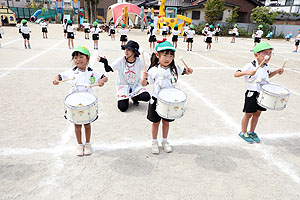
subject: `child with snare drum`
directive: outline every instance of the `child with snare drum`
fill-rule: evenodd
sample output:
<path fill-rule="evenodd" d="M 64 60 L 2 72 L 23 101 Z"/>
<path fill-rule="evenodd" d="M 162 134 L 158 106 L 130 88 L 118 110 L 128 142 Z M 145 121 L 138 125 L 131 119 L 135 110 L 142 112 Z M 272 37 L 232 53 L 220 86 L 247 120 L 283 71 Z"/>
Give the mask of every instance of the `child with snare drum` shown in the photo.
<path fill-rule="evenodd" d="M 143 78 L 141 82 L 144 87 L 148 84 L 153 84 L 152 100 L 151 98 L 148 108 L 148 112 L 147 119 L 152 122 L 152 147 L 151 152 L 154 154 L 159 154 L 159 148 L 157 138 L 160 122 L 162 122 L 162 131 L 163 135 L 162 144 L 164 151 L 168 153 L 172 152 L 172 148 L 169 144 L 167 140 L 169 128 L 169 122 L 175 121 L 174 120 L 162 118 L 156 111 L 156 106 L 158 95 L 161 89 L 170 88 L 174 88 L 178 78 L 178 75 L 190 74 L 194 71 L 190 68 L 180 68 L 175 65 L 174 56 L 175 58 L 175 48 L 169 41 L 164 40 L 159 42 L 159 44 L 155 47 L 156 52 L 152 54 L 150 68 L 149 66 L 148 72 L 143 72 Z"/>
<path fill-rule="evenodd" d="M 104 63 L 105 71 L 107 72 L 111 71 L 116 70 L 118 71 L 117 82 L 117 96 L 118 100 L 117 104 L 118 108 L 121 112 L 125 112 L 129 107 L 129 99 L 131 99 L 134 105 L 138 106 L 140 101 L 148 102 L 151 98 L 150 95 L 145 88 L 141 85 L 141 81 L 142 77 L 141 76 L 144 69 L 143 61 L 139 56 L 140 54 L 139 49 L 139 45 L 137 42 L 130 40 L 126 45 L 122 45 L 122 49 L 125 50 L 125 55 L 113 62 L 112 66 L 111 64 L 112 70 L 110 67 L 106 58 L 104 57 L 98 57 L 98 61 Z"/>
<path fill-rule="evenodd" d="M 283 68 L 271 72 L 268 64 L 271 58 L 273 48 L 269 44 L 265 42 L 261 42 L 254 47 L 253 51 L 256 59 L 250 63 L 246 64 L 243 68 L 239 70 L 234 73 L 234 77 L 239 77 L 244 76 L 246 82 L 248 82 L 247 90 L 245 94 L 245 101 L 243 110 L 244 114 L 241 123 L 241 131 L 238 135 L 248 143 L 253 143 L 255 142 L 259 144 L 260 140 L 256 133 L 254 132 L 258 122 L 260 116 L 262 111 L 266 111 L 266 109 L 257 104 L 257 98 L 259 95 L 261 89 L 260 86 L 268 83 L 269 78 L 273 77 L 277 74 L 281 75 L 284 71 Z M 247 133 L 247 128 L 249 123 L 250 120 L 250 129 Z"/>
<path fill-rule="evenodd" d="M 95 85 L 99 85 L 101 88 L 109 79 L 103 74 L 101 75 L 88 66 L 90 58 L 90 52 L 85 46 L 79 46 L 75 48 L 72 54 L 72 59 L 75 65 L 74 68 L 61 73 L 54 78 L 53 83 L 55 85 L 59 85 L 60 81 L 66 80 L 75 78 L 74 82 L 70 80 L 67 82 L 73 83 L 73 87 L 70 93 L 75 92 L 86 92 L 93 93 L 93 89 L 88 86 Z M 75 127 L 75 133 L 78 144 L 76 155 L 79 156 L 88 155 L 92 154 L 92 149 L 90 141 L 91 135 L 91 123 L 84 124 L 86 141 L 84 146 L 82 142 L 82 131 L 81 133 L 82 124 L 78 124 L 74 123 Z"/>

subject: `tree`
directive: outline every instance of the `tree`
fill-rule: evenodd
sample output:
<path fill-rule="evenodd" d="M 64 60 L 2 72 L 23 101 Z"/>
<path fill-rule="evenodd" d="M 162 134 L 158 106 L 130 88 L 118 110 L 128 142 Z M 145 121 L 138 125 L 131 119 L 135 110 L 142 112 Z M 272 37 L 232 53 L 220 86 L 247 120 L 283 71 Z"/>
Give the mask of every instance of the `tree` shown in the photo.
<path fill-rule="evenodd" d="M 237 6 L 236 5 L 234 9 L 233 7 L 232 14 L 225 20 L 231 28 L 232 24 L 236 23 L 238 19 L 239 15 L 238 14 L 239 7 Z"/>
<path fill-rule="evenodd" d="M 36 1 L 34 0 L 33 1 L 33 2 L 31 6 L 31 8 L 36 9 L 37 9 Z"/>
<path fill-rule="evenodd" d="M 90 22 L 94 22 L 96 20 L 97 14 L 97 7 L 99 0 L 84 0 L 85 10 L 86 8 L 87 12 L 88 18 Z"/>
<path fill-rule="evenodd" d="M 271 26 L 275 20 L 275 18 L 278 14 L 278 12 L 273 11 L 272 12 L 270 7 L 261 7 L 257 6 L 257 7 L 253 9 L 251 14 L 250 19 L 256 26 L 263 25 L 263 29 L 262 30 L 264 31 L 264 35 L 266 35 L 270 30 L 271 32 Z"/>
<path fill-rule="evenodd" d="M 204 7 L 205 13 L 205 20 L 209 23 L 213 23 L 217 22 L 220 18 L 220 16 L 223 16 L 223 11 L 225 10 L 224 5 L 224 0 L 208 0 L 205 4 L 205 9 Z"/>

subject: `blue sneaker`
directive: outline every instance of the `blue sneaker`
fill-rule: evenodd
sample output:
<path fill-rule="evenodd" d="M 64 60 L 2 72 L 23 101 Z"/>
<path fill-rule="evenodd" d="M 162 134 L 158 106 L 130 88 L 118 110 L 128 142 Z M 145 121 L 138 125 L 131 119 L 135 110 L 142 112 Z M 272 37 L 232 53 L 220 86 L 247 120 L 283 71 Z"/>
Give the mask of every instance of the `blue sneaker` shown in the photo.
<path fill-rule="evenodd" d="M 297 53 L 297 51 L 295 50 L 291 52 Z"/>
<path fill-rule="evenodd" d="M 250 134 L 249 132 L 250 137 L 257 143 L 260 143 L 260 140 L 255 132 L 251 132 Z"/>
<path fill-rule="evenodd" d="M 250 137 L 251 136 L 247 133 L 244 133 L 240 132 L 239 135 L 242 139 L 251 144 L 255 141 Z"/>

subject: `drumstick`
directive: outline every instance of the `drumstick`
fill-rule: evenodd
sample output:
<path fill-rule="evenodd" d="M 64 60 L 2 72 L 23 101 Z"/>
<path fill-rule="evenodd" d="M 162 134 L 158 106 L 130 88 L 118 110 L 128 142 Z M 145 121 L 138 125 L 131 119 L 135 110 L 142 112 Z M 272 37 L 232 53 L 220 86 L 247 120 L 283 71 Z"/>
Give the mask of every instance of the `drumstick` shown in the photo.
<path fill-rule="evenodd" d="M 64 80 L 59 81 L 59 83 L 61 83 L 66 82 L 70 80 L 74 80 L 75 78 L 74 76 L 73 78 L 69 78 Z"/>
<path fill-rule="evenodd" d="M 143 64 L 144 66 L 144 70 L 146 73 L 146 67 L 144 55 L 144 50 L 142 53 Z"/>
<path fill-rule="evenodd" d="M 266 54 L 262 62 L 256 67 L 254 71 L 256 72 L 260 66 L 261 67 L 264 63 L 265 61 L 269 59 L 269 56 L 267 55 Z"/>
<path fill-rule="evenodd" d="M 179 60 L 184 64 L 188 71 L 190 69 L 184 61 L 182 56 L 181 58 L 180 56 Z"/>
<path fill-rule="evenodd" d="M 95 87 L 99 86 L 99 84 L 95 84 L 93 85 L 85 86 L 86 89 L 93 87 Z"/>
<path fill-rule="evenodd" d="M 288 61 L 288 58 L 284 58 L 284 62 L 282 68 L 283 69 L 286 65 Z"/>

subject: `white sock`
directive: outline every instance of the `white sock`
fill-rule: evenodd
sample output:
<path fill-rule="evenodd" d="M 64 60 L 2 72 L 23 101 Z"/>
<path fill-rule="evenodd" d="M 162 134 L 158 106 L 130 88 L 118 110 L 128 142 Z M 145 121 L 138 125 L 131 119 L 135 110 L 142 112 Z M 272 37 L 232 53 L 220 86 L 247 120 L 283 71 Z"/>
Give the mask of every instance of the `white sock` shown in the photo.
<path fill-rule="evenodd" d="M 83 144 L 78 144 L 79 146 L 83 146 Z"/>
<path fill-rule="evenodd" d="M 159 141 L 156 139 L 152 139 L 153 144 L 154 143 L 157 143 Z"/>
<path fill-rule="evenodd" d="M 165 142 L 163 143 L 167 142 L 167 138 L 162 138 L 162 142 Z"/>
<path fill-rule="evenodd" d="M 84 143 L 87 145 L 91 144 L 89 141 L 88 143 Z"/>

